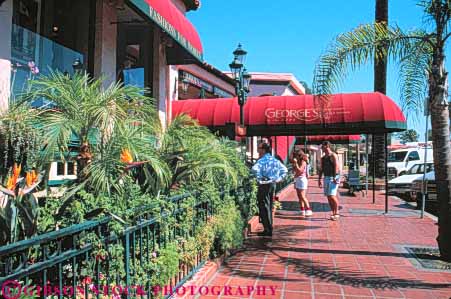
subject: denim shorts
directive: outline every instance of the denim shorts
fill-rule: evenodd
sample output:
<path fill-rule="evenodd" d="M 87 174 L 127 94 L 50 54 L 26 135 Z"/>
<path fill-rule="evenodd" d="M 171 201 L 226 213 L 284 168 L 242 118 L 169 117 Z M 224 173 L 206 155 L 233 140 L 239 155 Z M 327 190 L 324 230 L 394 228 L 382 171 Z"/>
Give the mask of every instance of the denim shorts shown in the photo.
<path fill-rule="evenodd" d="M 324 191 L 324 195 L 329 196 L 336 196 L 337 194 L 339 184 L 335 183 L 334 181 L 334 177 L 330 177 L 326 176 L 325 178 L 324 176 L 324 181 L 323 185 Z"/>

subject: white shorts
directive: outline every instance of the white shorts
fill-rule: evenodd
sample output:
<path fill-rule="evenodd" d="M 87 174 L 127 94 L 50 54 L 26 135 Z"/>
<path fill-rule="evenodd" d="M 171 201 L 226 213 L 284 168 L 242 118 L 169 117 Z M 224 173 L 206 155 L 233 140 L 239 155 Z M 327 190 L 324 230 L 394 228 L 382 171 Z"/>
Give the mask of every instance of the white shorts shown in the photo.
<path fill-rule="evenodd" d="M 307 190 L 308 186 L 308 179 L 304 176 L 300 176 L 295 178 L 295 188 L 299 190 Z"/>

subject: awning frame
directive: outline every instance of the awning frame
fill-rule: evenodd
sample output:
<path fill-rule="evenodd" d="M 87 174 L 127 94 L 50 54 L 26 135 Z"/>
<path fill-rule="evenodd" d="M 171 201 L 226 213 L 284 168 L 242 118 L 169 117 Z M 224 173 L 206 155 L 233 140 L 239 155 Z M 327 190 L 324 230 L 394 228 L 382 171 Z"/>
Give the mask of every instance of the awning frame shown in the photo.
<path fill-rule="evenodd" d="M 353 123 L 352 127 L 347 124 L 337 124 L 333 126 L 321 124 L 315 125 L 308 125 L 309 130 L 306 131 L 305 125 L 291 125 L 288 127 L 285 125 L 246 125 L 247 129 L 247 136 L 264 136 L 268 135 L 275 136 L 297 136 L 301 135 L 305 136 L 320 135 L 325 134 L 329 135 L 360 134 L 383 134 L 388 132 L 392 133 L 405 131 L 405 127 L 396 122 L 389 122 L 394 124 L 391 125 L 392 129 L 388 130 L 382 129 L 380 125 L 388 122 L 371 122 Z M 211 131 L 215 131 L 223 135 L 229 135 L 228 132 L 235 130 L 235 123 L 230 123 L 223 126 L 207 126 Z M 395 126 L 398 128 L 392 128 Z"/>

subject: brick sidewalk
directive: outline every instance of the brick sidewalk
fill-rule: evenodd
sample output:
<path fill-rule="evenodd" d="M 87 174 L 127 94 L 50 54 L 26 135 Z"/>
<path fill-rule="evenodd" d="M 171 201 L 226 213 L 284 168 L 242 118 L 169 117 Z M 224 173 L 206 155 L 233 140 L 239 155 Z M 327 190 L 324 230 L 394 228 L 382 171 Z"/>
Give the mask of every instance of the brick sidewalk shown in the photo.
<path fill-rule="evenodd" d="M 358 194 L 354 197 L 344 195 L 340 196 L 341 218 L 336 222 L 329 220 L 330 212 L 326 199 L 317 187 L 313 186 L 309 189 L 308 196 L 313 205 L 314 216 L 303 220 L 295 211 L 298 207 L 294 189 L 290 186 L 282 192 L 280 199 L 284 208 L 276 213 L 274 232 L 272 238 L 253 237 L 247 240 L 243 250 L 228 259 L 205 285 L 218 286 L 222 289 L 222 295 L 199 296 L 195 298 L 315 298 L 451 298 L 451 272 L 421 270 L 413 265 L 410 259 L 405 256 L 402 246 L 407 245 L 415 246 L 436 247 L 437 226 L 431 218 L 420 219 L 417 213 L 395 197 L 390 197 L 390 214 L 384 216 L 384 195 L 378 194 L 376 204 L 372 204 L 372 197 L 367 199 Z M 230 287 L 231 295 L 225 295 L 225 287 Z M 375 209 L 382 213 L 375 214 Z M 276 291 L 271 292 L 270 286 Z"/>

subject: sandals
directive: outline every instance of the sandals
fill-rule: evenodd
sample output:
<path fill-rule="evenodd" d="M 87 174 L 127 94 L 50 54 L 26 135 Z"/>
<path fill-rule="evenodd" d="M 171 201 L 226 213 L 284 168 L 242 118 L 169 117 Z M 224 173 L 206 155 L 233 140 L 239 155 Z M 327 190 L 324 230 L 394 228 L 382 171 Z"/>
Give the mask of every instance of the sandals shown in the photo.
<path fill-rule="evenodd" d="M 335 221 L 339 220 L 340 216 L 339 214 L 334 214 L 336 215 L 331 215 L 330 218 L 330 220 Z"/>

